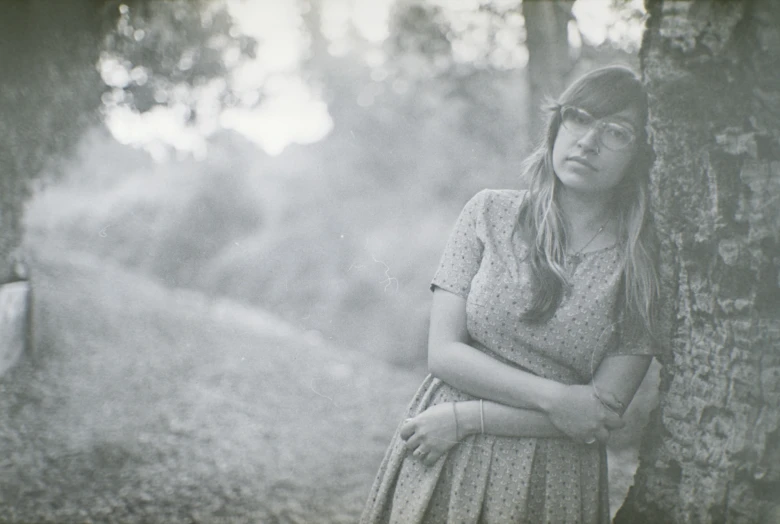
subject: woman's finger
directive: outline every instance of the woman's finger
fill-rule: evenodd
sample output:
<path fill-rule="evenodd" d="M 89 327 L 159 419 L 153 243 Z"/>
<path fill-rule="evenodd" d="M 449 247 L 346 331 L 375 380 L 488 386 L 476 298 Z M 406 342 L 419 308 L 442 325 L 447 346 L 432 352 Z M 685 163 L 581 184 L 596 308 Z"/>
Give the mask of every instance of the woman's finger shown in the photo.
<path fill-rule="evenodd" d="M 410 436 L 414 434 L 415 430 L 415 426 L 413 420 L 414 419 L 406 419 L 403 424 L 401 428 L 400 435 L 403 440 L 407 440 Z"/>
<path fill-rule="evenodd" d="M 622 413 L 625 407 L 623 403 L 617 396 L 610 392 L 606 391 L 599 391 L 598 400 L 608 409 L 618 415 Z"/>
<path fill-rule="evenodd" d="M 420 458 L 424 458 L 427 453 L 427 449 L 424 445 L 420 445 L 414 450 L 412 454 L 416 457 Z"/>
<path fill-rule="evenodd" d="M 600 413 L 601 419 L 603 423 L 613 423 L 621 420 L 621 415 L 609 406 L 603 402 L 599 402 L 600 408 Z"/>
<path fill-rule="evenodd" d="M 625 421 L 619 418 L 609 418 L 604 421 L 605 428 L 611 430 L 619 429 L 625 426 Z"/>
<path fill-rule="evenodd" d="M 417 433 L 415 433 L 405 441 L 405 447 L 409 450 L 414 450 L 418 448 L 422 443 L 422 437 Z"/>
<path fill-rule="evenodd" d="M 438 453 L 433 451 L 431 451 L 424 457 L 423 462 L 427 467 L 433 466 L 438 460 L 442 455 L 442 453 Z"/>
<path fill-rule="evenodd" d="M 602 424 L 608 429 L 617 429 L 623 427 L 625 423 L 620 416 L 620 415 L 613 411 L 609 407 L 605 406 L 602 410 Z"/>

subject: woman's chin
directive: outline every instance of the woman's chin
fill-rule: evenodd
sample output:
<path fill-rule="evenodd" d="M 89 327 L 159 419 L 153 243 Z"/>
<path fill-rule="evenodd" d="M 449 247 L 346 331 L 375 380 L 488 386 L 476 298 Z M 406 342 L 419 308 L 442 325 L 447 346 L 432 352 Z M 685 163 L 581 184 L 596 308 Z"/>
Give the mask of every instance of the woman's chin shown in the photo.
<path fill-rule="evenodd" d="M 594 187 L 593 181 L 581 174 L 577 173 L 570 173 L 568 172 L 558 176 L 558 178 L 561 184 L 566 190 L 579 192 L 588 191 L 592 191 L 598 188 Z"/>
<path fill-rule="evenodd" d="M 557 177 L 564 190 L 576 193 L 586 193 L 594 196 L 597 194 L 611 193 L 613 187 L 611 186 L 605 187 L 592 179 L 592 177 L 588 177 L 578 173 L 565 173 Z"/>

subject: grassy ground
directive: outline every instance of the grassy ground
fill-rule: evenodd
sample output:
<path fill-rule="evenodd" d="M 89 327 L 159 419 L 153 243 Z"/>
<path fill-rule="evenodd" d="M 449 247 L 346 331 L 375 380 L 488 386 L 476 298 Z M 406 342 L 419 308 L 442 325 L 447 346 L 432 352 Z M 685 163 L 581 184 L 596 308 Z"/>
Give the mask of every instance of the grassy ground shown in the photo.
<path fill-rule="evenodd" d="M 227 302 L 208 302 L 197 294 L 165 290 L 145 279 L 91 258 L 40 258 L 33 263 L 35 286 L 35 350 L 0 381 L 0 522 L 204 522 L 355 522 L 383 452 L 421 375 L 391 367 L 353 352 L 335 349 L 286 327 L 269 315 Z"/>
<path fill-rule="evenodd" d="M 256 523 L 356 522 L 384 449 L 423 373 L 397 368 L 362 354 L 329 346 L 317 338 L 294 330 L 267 313 L 227 301 L 212 301 L 195 292 L 164 289 L 150 280 L 88 255 L 39 255 L 33 261 L 35 350 L 0 380 L 0 523 L 75 523 L 98 522 L 137 523 Z M 636 446 L 625 439 L 609 456 L 613 511 L 619 507 L 631 481 L 636 463 Z"/>

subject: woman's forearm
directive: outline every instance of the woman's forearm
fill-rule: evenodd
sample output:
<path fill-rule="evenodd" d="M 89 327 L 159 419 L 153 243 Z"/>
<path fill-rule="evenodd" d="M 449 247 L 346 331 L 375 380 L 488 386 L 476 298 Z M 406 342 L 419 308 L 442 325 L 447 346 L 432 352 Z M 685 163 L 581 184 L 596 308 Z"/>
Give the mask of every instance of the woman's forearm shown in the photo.
<path fill-rule="evenodd" d="M 480 398 L 492 400 L 513 407 L 547 411 L 556 398 L 561 394 L 564 385 L 556 381 L 543 378 L 504 363 L 467 344 L 459 342 L 444 342 L 437 344 L 429 344 L 429 370 L 433 375 L 460 390 Z"/>
<path fill-rule="evenodd" d="M 482 414 L 480 414 L 480 401 L 466 401 L 457 403 L 456 407 L 458 415 L 459 432 L 462 437 L 482 433 L 482 423 L 484 419 L 484 433 L 496 436 L 512 437 L 563 438 L 567 436 L 553 425 L 545 414 L 535 410 L 513 407 L 490 401 L 483 401 Z"/>
<path fill-rule="evenodd" d="M 536 409 L 546 412 L 561 399 L 566 387 L 556 381 L 545 379 L 502 362 L 471 346 L 471 338 L 467 328 L 466 298 L 438 289 L 434 293 L 431 315 L 428 344 L 428 359 L 429 371 L 435 376 L 460 390 L 480 398 L 494 401 L 514 407 Z"/>

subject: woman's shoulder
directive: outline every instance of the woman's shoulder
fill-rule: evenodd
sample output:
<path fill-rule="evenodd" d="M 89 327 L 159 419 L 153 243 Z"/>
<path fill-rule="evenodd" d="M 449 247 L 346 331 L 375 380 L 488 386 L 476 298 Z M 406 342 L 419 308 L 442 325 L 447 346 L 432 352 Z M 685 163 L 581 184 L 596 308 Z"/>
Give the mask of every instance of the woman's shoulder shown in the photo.
<path fill-rule="evenodd" d="M 479 191 L 471 200 L 473 206 L 485 211 L 504 210 L 517 209 L 529 192 L 526 190 L 497 189 L 484 189 Z"/>
<path fill-rule="evenodd" d="M 467 206 L 471 208 L 476 216 L 489 224 L 495 225 L 507 222 L 512 223 L 517 219 L 521 204 L 527 195 L 527 190 L 493 189 L 483 189 L 473 197 Z"/>

